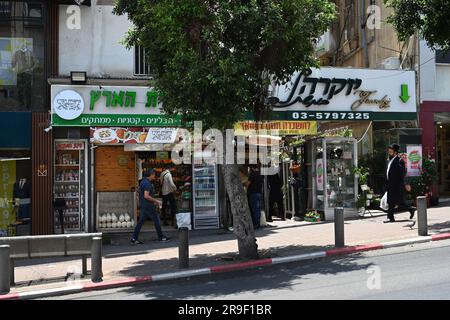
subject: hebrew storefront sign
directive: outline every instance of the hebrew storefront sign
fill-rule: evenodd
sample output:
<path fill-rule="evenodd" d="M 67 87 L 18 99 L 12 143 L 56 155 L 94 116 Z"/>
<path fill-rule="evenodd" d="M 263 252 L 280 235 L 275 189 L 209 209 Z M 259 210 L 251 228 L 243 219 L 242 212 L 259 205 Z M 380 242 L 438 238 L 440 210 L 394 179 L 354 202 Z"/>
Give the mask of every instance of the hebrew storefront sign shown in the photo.
<path fill-rule="evenodd" d="M 243 121 L 235 124 L 235 135 L 249 135 L 252 130 L 259 131 L 261 130 L 266 131 L 277 130 L 279 135 L 283 136 L 292 135 L 317 135 L 317 122 L 313 121 L 277 121 L 261 122 L 247 121 Z"/>
<path fill-rule="evenodd" d="M 90 142 L 94 144 L 168 144 L 174 144 L 179 130 L 176 128 L 154 127 L 147 128 L 139 127 L 133 127 L 129 128 L 119 127 L 90 127 Z"/>
<path fill-rule="evenodd" d="M 327 121 L 340 120 L 361 120 L 390 121 L 413 120 L 417 118 L 416 95 L 416 80 L 414 71 L 395 70 L 384 70 L 324 67 L 319 69 L 308 69 L 294 74 L 290 82 L 274 87 L 273 94 L 269 100 L 273 107 L 271 120 Z"/>
<path fill-rule="evenodd" d="M 53 85 L 51 89 L 52 115 L 52 126 L 84 126 L 88 127 L 93 126 L 129 126 L 142 127 L 181 126 L 181 118 L 177 116 L 168 116 L 163 113 L 161 102 L 161 94 L 152 88 L 146 87 L 95 86 L 71 85 Z"/>

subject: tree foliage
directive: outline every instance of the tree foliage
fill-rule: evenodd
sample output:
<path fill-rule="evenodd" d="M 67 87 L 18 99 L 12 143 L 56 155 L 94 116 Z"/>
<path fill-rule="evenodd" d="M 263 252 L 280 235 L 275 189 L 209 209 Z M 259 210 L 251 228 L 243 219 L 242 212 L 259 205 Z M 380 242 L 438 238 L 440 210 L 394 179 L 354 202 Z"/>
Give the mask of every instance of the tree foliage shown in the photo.
<path fill-rule="evenodd" d="M 303 68 L 318 65 L 314 55 L 314 41 L 326 31 L 335 16 L 335 6 L 328 0 L 220 0 L 216 1 L 204 0 L 117 0 L 115 9 L 115 13 L 120 15 L 127 14 L 134 26 L 126 36 L 125 42 L 128 46 L 139 45 L 145 48 L 157 89 L 164 93 L 162 100 L 164 110 L 170 114 L 181 114 L 186 121 L 202 120 L 205 126 L 212 126 L 220 129 L 231 128 L 236 121 L 241 120 L 245 111 L 252 111 L 258 118 L 270 108 L 267 103 L 267 90 L 271 80 L 281 83 L 286 83 L 294 72 Z"/>
<path fill-rule="evenodd" d="M 400 40 L 405 41 L 417 31 L 428 43 L 430 47 L 439 48 L 446 51 L 450 50 L 450 0 L 385 0 L 385 3 L 394 10 L 393 14 L 388 20 L 394 27 L 397 30 Z"/>

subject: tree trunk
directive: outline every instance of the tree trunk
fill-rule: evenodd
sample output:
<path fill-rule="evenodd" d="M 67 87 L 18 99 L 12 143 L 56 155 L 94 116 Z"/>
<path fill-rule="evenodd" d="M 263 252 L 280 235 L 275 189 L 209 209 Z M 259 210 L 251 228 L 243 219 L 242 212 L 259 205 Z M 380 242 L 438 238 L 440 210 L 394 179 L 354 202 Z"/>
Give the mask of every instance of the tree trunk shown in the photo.
<path fill-rule="evenodd" d="M 231 210 L 233 217 L 233 221 L 234 233 L 236 234 L 238 242 L 238 248 L 240 257 L 246 259 L 258 259 L 258 247 L 256 241 L 255 235 L 246 193 L 241 181 L 239 173 L 239 169 L 237 164 L 226 164 L 222 166 L 225 185 L 230 201 Z"/>

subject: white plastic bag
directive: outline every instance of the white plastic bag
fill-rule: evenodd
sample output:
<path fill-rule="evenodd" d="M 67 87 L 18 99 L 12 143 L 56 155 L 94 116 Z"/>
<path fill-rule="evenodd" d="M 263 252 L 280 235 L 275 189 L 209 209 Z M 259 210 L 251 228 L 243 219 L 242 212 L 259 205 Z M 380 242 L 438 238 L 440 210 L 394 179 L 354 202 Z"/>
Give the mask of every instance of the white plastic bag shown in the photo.
<path fill-rule="evenodd" d="M 182 213 L 178 213 L 176 216 L 177 224 L 178 228 L 188 228 L 190 231 L 192 227 L 191 224 L 191 213 L 189 212 L 186 212 Z"/>
<path fill-rule="evenodd" d="M 381 199 L 380 203 L 380 207 L 384 210 L 388 210 L 389 208 L 387 201 L 387 192 L 385 192 L 385 193 Z"/>
<path fill-rule="evenodd" d="M 264 210 L 261 210 L 260 225 L 262 227 L 267 226 L 267 224 L 266 215 Z"/>

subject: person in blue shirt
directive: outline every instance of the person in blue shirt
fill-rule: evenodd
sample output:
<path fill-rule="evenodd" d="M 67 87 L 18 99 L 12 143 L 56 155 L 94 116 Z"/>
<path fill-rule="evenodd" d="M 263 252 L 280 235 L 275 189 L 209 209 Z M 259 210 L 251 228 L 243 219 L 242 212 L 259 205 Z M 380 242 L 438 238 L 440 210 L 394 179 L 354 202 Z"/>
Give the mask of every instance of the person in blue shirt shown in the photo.
<path fill-rule="evenodd" d="M 139 187 L 140 199 L 140 218 L 138 223 L 135 228 L 131 241 L 132 244 L 142 244 L 143 242 L 139 241 L 138 238 L 141 228 L 147 219 L 153 220 L 154 224 L 156 230 L 158 235 L 159 241 L 166 242 L 171 239 L 163 235 L 161 228 L 160 218 L 157 212 L 156 207 L 161 208 L 162 204 L 160 200 L 156 199 L 155 194 L 155 188 L 152 182 L 156 179 L 156 175 L 155 170 L 151 169 L 144 173 L 144 177 L 141 182 Z"/>

